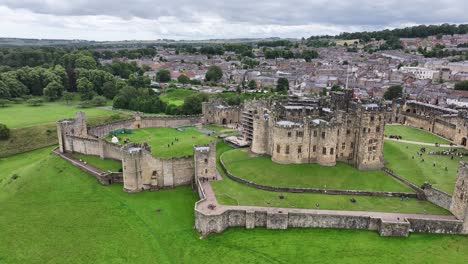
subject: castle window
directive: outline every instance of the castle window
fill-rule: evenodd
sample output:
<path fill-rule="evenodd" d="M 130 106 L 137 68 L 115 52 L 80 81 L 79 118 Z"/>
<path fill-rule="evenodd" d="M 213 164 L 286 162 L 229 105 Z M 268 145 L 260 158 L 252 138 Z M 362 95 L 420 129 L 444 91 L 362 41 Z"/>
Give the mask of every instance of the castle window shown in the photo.
<path fill-rule="evenodd" d="M 338 128 L 337 133 L 338 137 L 340 134 L 340 130 Z"/>
<path fill-rule="evenodd" d="M 316 145 L 314 145 L 313 148 L 313 152 L 316 152 Z"/>
<path fill-rule="evenodd" d="M 280 145 L 278 144 L 276 149 L 277 153 L 280 153 Z"/>
<path fill-rule="evenodd" d="M 208 170 L 206 168 L 205 170 L 205 174 L 208 174 Z"/>
<path fill-rule="evenodd" d="M 377 148 L 378 147 L 374 146 L 372 148 L 375 152 Z"/>
<path fill-rule="evenodd" d="M 375 160 L 375 156 L 374 155 L 372 159 Z"/>
<path fill-rule="evenodd" d="M 322 150 L 322 154 L 325 155 L 326 155 L 326 150 L 325 146 Z"/>
<path fill-rule="evenodd" d="M 330 151 L 330 155 L 333 155 L 334 153 L 334 148 L 331 148 Z"/>
<path fill-rule="evenodd" d="M 378 118 L 378 119 L 380 122 L 382 118 L 381 117 L 380 115 Z"/>
<path fill-rule="evenodd" d="M 289 154 L 289 145 L 286 145 L 286 149 L 285 154 Z"/>
<path fill-rule="evenodd" d="M 363 133 L 366 133 L 366 128 L 363 128 Z"/>
<path fill-rule="evenodd" d="M 342 149 L 344 150 L 346 146 L 346 143 L 343 142 L 342 145 Z"/>
<path fill-rule="evenodd" d="M 288 134 L 288 137 L 291 137 L 291 132 L 288 132 L 287 136 Z"/>
<path fill-rule="evenodd" d="M 301 131 L 297 131 L 296 133 L 296 137 L 303 137 L 303 132 Z"/>
<path fill-rule="evenodd" d="M 325 139 L 325 132 L 322 132 L 322 139 Z"/>
<path fill-rule="evenodd" d="M 374 116 L 371 116 L 370 119 L 371 123 L 372 122 L 375 120 Z"/>
<path fill-rule="evenodd" d="M 315 129 L 313 134 L 315 138 L 316 136 L 317 138 L 317 131 Z"/>
<path fill-rule="evenodd" d="M 204 162 L 207 163 L 208 163 L 208 159 L 204 159 Z"/>
<path fill-rule="evenodd" d="M 351 142 L 351 149 L 354 149 L 354 142 Z"/>
<path fill-rule="evenodd" d="M 380 132 L 380 126 L 377 126 L 376 128 L 376 132 Z"/>
<path fill-rule="evenodd" d="M 371 131 L 370 127 L 369 129 L 368 127 L 368 133 L 372 132 Z"/>
<path fill-rule="evenodd" d="M 347 136 L 348 135 L 350 134 L 350 130 L 348 129 L 346 132 Z"/>
<path fill-rule="evenodd" d="M 302 153 L 302 147 L 300 146 L 298 146 L 297 152 L 300 153 Z"/>

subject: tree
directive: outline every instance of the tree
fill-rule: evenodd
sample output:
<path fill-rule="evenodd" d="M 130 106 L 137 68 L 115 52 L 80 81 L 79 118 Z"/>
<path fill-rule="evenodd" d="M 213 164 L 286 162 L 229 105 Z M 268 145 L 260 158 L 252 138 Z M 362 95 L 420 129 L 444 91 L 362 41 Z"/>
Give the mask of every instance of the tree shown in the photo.
<path fill-rule="evenodd" d="M 96 69 L 97 65 L 95 60 L 92 56 L 80 55 L 79 55 L 76 60 L 75 63 L 75 68 L 94 69 Z"/>
<path fill-rule="evenodd" d="M 74 94 L 70 92 L 66 91 L 64 92 L 63 93 L 62 98 L 63 98 L 68 106 L 69 102 L 73 100 L 74 98 Z"/>
<path fill-rule="evenodd" d="M 148 76 L 140 75 L 136 73 L 135 74 L 131 74 L 128 81 L 129 85 L 133 86 L 137 88 L 147 87 L 150 85 L 151 81 L 151 80 Z"/>
<path fill-rule="evenodd" d="M 4 124 L 1 124 L 0 122 L 0 140 L 5 140 L 9 138 L 10 136 L 10 131 L 8 127 Z"/>
<path fill-rule="evenodd" d="M 170 71 L 166 69 L 160 69 L 156 75 L 156 81 L 165 83 L 170 81 L 171 80 Z"/>
<path fill-rule="evenodd" d="M 118 88 L 115 81 L 109 81 L 103 84 L 102 90 L 103 96 L 104 96 L 109 99 L 113 99 L 117 94 L 118 92 Z"/>
<path fill-rule="evenodd" d="M 11 96 L 10 92 L 8 88 L 4 82 L 2 81 L 0 81 L 0 99 L 9 99 Z"/>
<path fill-rule="evenodd" d="M 455 90 L 463 90 L 468 91 L 468 81 L 461 81 L 455 84 Z"/>
<path fill-rule="evenodd" d="M 77 88 L 78 92 L 80 95 L 81 100 L 91 100 L 95 94 L 93 89 L 93 85 L 88 79 L 83 77 L 77 80 Z"/>
<path fill-rule="evenodd" d="M 335 84 L 331 87 L 331 91 L 342 91 L 343 90 L 342 87 L 336 84 Z"/>
<path fill-rule="evenodd" d="M 207 95 L 202 93 L 197 93 L 199 94 L 193 94 L 185 98 L 184 101 L 183 105 L 181 107 L 182 113 L 187 115 L 200 114 L 202 111 L 202 102 L 209 100 Z"/>
<path fill-rule="evenodd" d="M 190 78 L 185 75 L 186 74 L 181 74 L 177 79 L 179 83 L 183 84 L 187 84 L 190 83 Z"/>
<path fill-rule="evenodd" d="M 403 89 L 401 85 L 395 85 L 390 87 L 385 91 L 384 95 L 384 99 L 389 100 L 393 100 L 393 99 L 402 97 L 402 93 Z"/>
<path fill-rule="evenodd" d="M 256 90 L 257 88 L 257 84 L 254 80 L 250 80 L 248 84 L 248 88 L 251 90 Z"/>
<path fill-rule="evenodd" d="M 222 78 L 223 74 L 222 70 L 219 66 L 213 65 L 209 67 L 207 72 L 205 76 L 205 80 L 208 81 L 217 82 Z"/>
<path fill-rule="evenodd" d="M 287 93 L 287 92 L 289 89 L 289 82 L 287 78 L 279 78 L 277 82 L 276 91 L 279 93 Z"/>
<path fill-rule="evenodd" d="M 62 83 L 58 83 L 57 81 L 52 81 L 54 82 L 49 83 L 43 91 L 45 97 L 50 101 L 54 101 L 58 99 L 62 95 L 63 87 Z"/>

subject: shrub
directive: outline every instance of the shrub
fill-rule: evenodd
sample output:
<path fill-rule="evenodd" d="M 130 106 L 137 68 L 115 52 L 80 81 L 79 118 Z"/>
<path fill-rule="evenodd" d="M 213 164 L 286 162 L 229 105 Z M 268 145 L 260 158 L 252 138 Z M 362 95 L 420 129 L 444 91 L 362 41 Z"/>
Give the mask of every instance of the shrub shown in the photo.
<path fill-rule="evenodd" d="M 9 138 L 10 136 L 10 131 L 8 127 L 4 124 L 1 124 L 0 122 L 0 140 L 5 140 Z"/>
<path fill-rule="evenodd" d="M 12 103 L 10 100 L 4 99 L 0 99 L 0 107 L 5 107 Z"/>
<path fill-rule="evenodd" d="M 43 104 L 44 102 L 45 101 L 41 98 L 32 98 L 28 100 L 27 99 L 27 103 L 32 106 L 39 106 Z"/>

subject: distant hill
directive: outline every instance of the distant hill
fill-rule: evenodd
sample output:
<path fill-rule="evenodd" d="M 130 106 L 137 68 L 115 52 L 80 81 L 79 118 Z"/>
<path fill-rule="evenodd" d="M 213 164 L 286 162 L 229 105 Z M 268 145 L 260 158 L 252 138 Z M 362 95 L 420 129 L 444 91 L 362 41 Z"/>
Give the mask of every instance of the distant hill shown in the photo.
<path fill-rule="evenodd" d="M 269 38 L 250 38 L 228 39 L 219 39 L 197 40 L 172 40 L 168 39 L 148 40 L 133 40 L 111 41 L 99 41 L 77 40 L 55 39 L 37 39 L 15 38 L 0 38 L 0 47 L 18 47 L 27 46 L 36 47 L 53 46 L 76 47 L 92 46 L 99 47 L 111 46 L 116 47 L 140 47 L 152 45 L 157 46 L 167 44 L 188 44 L 201 43 L 210 44 L 233 43 L 256 42 L 265 42 L 283 40 L 297 41 L 297 39 L 287 39 L 275 37 Z"/>

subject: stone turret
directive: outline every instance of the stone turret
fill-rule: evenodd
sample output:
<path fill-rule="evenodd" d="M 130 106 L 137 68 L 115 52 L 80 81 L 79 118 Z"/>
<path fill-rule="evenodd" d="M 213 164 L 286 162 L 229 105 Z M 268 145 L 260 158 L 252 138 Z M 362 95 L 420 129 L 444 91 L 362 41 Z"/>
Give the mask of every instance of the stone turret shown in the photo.
<path fill-rule="evenodd" d="M 151 177 L 152 182 L 144 184 L 143 173 L 149 171 L 147 164 L 144 157 L 145 153 L 151 152 L 149 146 L 145 143 L 130 143 L 121 148 L 122 154 L 123 177 L 124 185 L 124 191 L 129 192 L 138 192 L 145 189 L 148 189 L 152 186 L 158 186 L 156 177 Z"/>
<path fill-rule="evenodd" d="M 195 175 L 195 179 L 201 178 L 205 178 L 209 180 L 217 179 L 218 174 L 216 168 L 216 143 L 214 141 L 206 145 L 198 145 L 194 146 L 194 159 Z"/>
<path fill-rule="evenodd" d="M 452 200 L 450 210 L 457 219 L 464 221 L 462 233 L 468 234 L 468 162 L 460 162 L 459 164 L 458 175 L 454 191 L 452 196 Z"/>
<path fill-rule="evenodd" d="M 86 121 L 85 112 L 76 112 L 76 115 L 74 119 L 67 119 L 61 120 L 57 122 L 57 132 L 59 144 L 59 150 L 63 153 L 69 151 L 73 151 L 73 149 L 68 149 L 71 147 L 67 145 L 65 136 L 67 135 L 79 137 L 86 138 L 88 137 Z"/>

